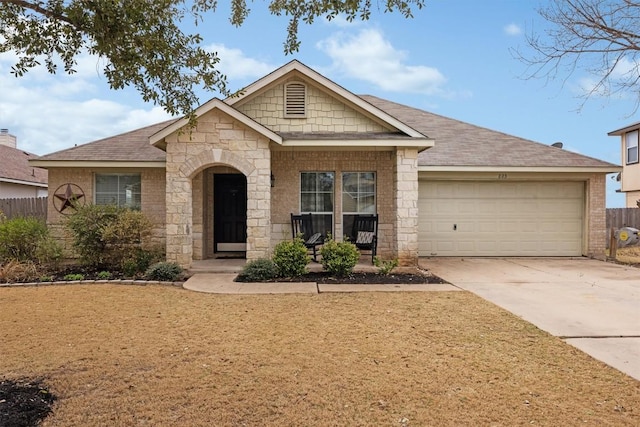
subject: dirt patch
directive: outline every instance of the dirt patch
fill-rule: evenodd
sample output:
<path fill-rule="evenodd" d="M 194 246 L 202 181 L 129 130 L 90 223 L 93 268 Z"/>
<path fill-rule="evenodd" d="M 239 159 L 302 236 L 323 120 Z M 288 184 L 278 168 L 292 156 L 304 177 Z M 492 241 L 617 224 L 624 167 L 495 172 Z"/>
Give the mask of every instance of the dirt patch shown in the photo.
<path fill-rule="evenodd" d="M 44 420 L 43 427 L 108 425 L 219 426 L 346 425 L 354 426 L 555 425 L 597 425 L 636 426 L 640 424 L 640 383 L 526 322 L 468 292 L 382 292 L 273 295 L 220 295 L 189 292 L 176 287 L 152 286 L 92 285 L 0 288 L 0 370 L 4 378 L 45 378 L 50 391 L 57 396 L 53 413 Z"/>
<path fill-rule="evenodd" d="M 0 426 L 23 427 L 29 427 L 37 425 L 51 413 L 51 407 L 56 398 L 48 390 L 40 380 L 18 379 L 20 380 L 6 380 L 0 381 Z"/>

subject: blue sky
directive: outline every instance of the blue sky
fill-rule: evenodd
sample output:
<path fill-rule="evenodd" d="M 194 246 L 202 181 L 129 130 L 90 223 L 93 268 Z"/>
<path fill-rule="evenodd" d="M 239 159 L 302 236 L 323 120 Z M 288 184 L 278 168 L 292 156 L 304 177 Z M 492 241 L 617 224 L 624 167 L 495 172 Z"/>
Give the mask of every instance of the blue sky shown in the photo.
<path fill-rule="evenodd" d="M 567 78 L 549 82 L 539 79 L 525 79 L 526 67 L 510 51 L 519 48 L 526 54 L 525 33 L 542 32 L 546 25 L 536 10 L 547 2 L 531 0 L 427 0 L 426 8 L 415 12 L 414 19 L 404 19 L 398 14 L 373 13 L 369 21 L 349 23 L 342 18 L 330 22 L 320 19 L 311 26 L 300 25 L 301 50 L 294 55 L 284 56 L 282 44 L 286 36 L 287 17 L 270 17 L 263 2 L 248 3 L 252 11 L 242 28 L 229 25 L 226 5 L 209 15 L 197 29 L 204 38 L 204 45 L 220 54 L 220 69 L 227 74 L 231 91 L 238 89 L 296 58 L 356 94 L 371 94 L 484 127 L 547 144 L 562 141 L 566 149 L 620 165 L 620 146 L 617 138 L 606 136 L 608 132 L 639 120 L 632 98 L 591 98 L 584 106 L 579 96 L 593 77 L 579 70 Z M 17 136 L 19 148 L 38 154 L 44 154 L 130 130 L 168 118 L 161 108 L 143 103 L 135 90 L 112 91 L 100 73 L 102 60 L 86 55 L 80 57 L 76 75 L 51 76 L 43 69 L 33 70 L 23 78 L 14 78 L 9 71 L 15 57 L 10 53 L 0 54 L 0 127 Z M 618 183 L 608 179 L 607 207 L 624 206 L 624 197 L 615 193 Z M 200 91 L 201 102 L 220 95 Z"/>

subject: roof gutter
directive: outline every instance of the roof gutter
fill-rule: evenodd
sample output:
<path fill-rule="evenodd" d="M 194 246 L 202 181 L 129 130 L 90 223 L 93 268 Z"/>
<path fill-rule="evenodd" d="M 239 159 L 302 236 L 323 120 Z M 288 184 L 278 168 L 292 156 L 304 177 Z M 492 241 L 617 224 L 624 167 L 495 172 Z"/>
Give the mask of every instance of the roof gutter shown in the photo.
<path fill-rule="evenodd" d="M 612 173 L 622 172 L 623 168 L 615 165 L 598 167 L 592 166 L 563 167 L 557 166 L 544 167 L 524 166 L 435 166 L 419 165 L 418 172 L 480 172 L 503 173 L 528 173 L 532 172 L 541 173 Z"/>

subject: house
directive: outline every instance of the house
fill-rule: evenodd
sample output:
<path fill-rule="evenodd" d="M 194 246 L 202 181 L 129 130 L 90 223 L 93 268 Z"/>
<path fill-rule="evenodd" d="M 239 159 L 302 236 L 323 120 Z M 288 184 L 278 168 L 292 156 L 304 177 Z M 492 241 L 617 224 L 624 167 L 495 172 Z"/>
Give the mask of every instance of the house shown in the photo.
<path fill-rule="evenodd" d="M 0 199 L 46 197 L 48 192 L 47 187 L 47 171 L 29 164 L 29 160 L 37 158 L 37 156 L 33 154 L 25 152 L 17 148 L 17 138 L 9 133 L 8 129 L 0 129 Z"/>
<path fill-rule="evenodd" d="M 619 136 L 621 143 L 622 172 L 620 176 L 621 186 L 621 192 L 625 193 L 626 207 L 640 207 L 640 167 L 638 147 L 639 147 L 640 121 L 631 125 L 608 133 L 609 136 Z"/>
<path fill-rule="evenodd" d="M 371 96 L 357 96 L 303 64 L 294 60 L 251 84 L 238 95 L 222 100 L 215 98 L 196 109 L 197 127 L 190 128 L 186 119 L 171 120 L 44 156 L 30 163 L 49 170 L 50 189 L 75 183 L 88 201 L 138 207 L 155 222 L 154 237 L 166 245 L 167 259 L 187 267 L 195 260 L 218 257 L 230 252 L 245 252 L 247 260 L 268 256 L 277 242 L 291 238 L 290 213 L 314 213 L 315 228 L 339 238 L 349 232 L 349 223 L 357 213 L 376 213 L 380 216 L 378 254 L 384 258 L 397 257 L 403 266 L 415 264 L 419 256 L 601 256 L 605 247 L 605 175 L 621 169 L 613 164 L 472 125 Z M 50 205 L 48 220 L 54 230 L 62 227 L 63 215 Z"/>

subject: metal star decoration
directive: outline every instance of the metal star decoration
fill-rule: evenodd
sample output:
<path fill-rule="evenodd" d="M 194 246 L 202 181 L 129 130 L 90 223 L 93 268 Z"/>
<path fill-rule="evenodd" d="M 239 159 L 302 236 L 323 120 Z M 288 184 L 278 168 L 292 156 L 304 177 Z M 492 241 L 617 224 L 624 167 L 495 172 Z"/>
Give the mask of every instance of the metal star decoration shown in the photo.
<path fill-rule="evenodd" d="M 84 205 L 84 192 L 80 187 L 74 184 L 68 183 L 60 186 L 54 193 L 54 201 L 53 199 L 54 206 L 58 212 L 63 213 L 68 208 L 77 209 L 80 204 Z M 61 191 L 63 187 L 65 187 L 64 191 Z"/>

